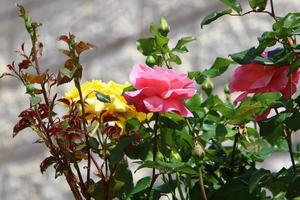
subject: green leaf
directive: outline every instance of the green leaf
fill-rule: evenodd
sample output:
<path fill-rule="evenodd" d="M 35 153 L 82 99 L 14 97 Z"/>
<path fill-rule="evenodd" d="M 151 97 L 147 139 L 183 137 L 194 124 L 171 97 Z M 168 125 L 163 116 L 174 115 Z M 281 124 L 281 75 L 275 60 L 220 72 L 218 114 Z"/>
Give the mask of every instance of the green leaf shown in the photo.
<path fill-rule="evenodd" d="M 246 123 L 252 120 L 256 114 L 257 115 L 261 111 L 263 107 L 261 103 L 259 102 L 252 102 L 250 98 L 246 98 L 235 111 L 229 119 L 229 121 L 231 124 L 238 125 Z"/>
<path fill-rule="evenodd" d="M 277 103 L 281 103 L 279 101 L 281 97 L 281 94 L 278 92 L 270 92 L 268 93 L 260 93 L 255 95 L 252 99 L 253 101 L 257 101 L 261 103 L 262 105 L 263 106 L 267 108 L 272 105 Z"/>
<path fill-rule="evenodd" d="M 234 10 L 239 13 L 243 12 L 242 11 L 242 8 L 239 0 L 220 0 L 220 1 Z"/>
<path fill-rule="evenodd" d="M 99 143 L 96 138 L 92 137 L 89 137 L 88 140 L 89 140 L 89 144 L 92 149 L 95 153 L 98 153 L 99 151 Z"/>
<path fill-rule="evenodd" d="M 94 91 L 96 92 L 96 96 L 97 100 L 98 100 L 104 103 L 111 103 L 111 101 L 110 96 L 102 93 L 98 91 Z"/>
<path fill-rule="evenodd" d="M 298 175 L 298 178 L 297 176 L 293 182 L 289 184 L 288 189 L 286 195 L 286 197 L 290 199 L 292 198 L 299 197 L 300 195 L 299 184 L 300 186 L 300 178 Z"/>
<path fill-rule="evenodd" d="M 300 59 L 295 60 L 293 63 L 292 63 L 290 68 L 289 73 L 290 74 L 297 72 L 297 71 L 300 66 Z"/>
<path fill-rule="evenodd" d="M 134 136 L 124 136 L 122 137 L 121 137 L 117 145 L 112 149 L 110 153 L 111 153 L 109 159 L 111 167 L 112 166 L 113 166 L 119 162 L 123 157 L 125 148 L 132 142 L 137 138 Z"/>
<path fill-rule="evenodd" d="M 254 172 L 251 177 L 249 181 L 249 189 L 250 193 L 254 193 L 252 192 L 257 188 L 258 188 L 260 183 L 266 181 L 266 177 L 267 178 L 271 176 L 271 174 L 269 170 L 262 169 L 258 169 L 260 170 Z"/>
<path fill-rule="evenodd" d="M 223 16 L 231 13 L 232 11 L 230 8 L 229 10 L 221 11 L 215 11 L 211 13 L 204 18 L 201 23 L 201 27 L 202 29 L 204 25 L 207 25 L 214 21 Z"/>
<path fill-rule="evenodd" d="M 249 0 L 249 4 L 252 9 L 258 9 L 260 11 L 265 10 L 267 4 L 267 0 Z"/>
<path fill-rule="evenodd" d="M 211 78 L 217 77 L 218 76 L 224 73 L 227 69 L 229 65 L 234 63 L 234 62 L 230 60 L 225 58 L 217 57 L 210 69 L 204 71 L 203 74 Z"/>
<path fill-rule="evenodd" d="M 253 47 L 249 49 L 238 53 L 232 54 L 230 56 L 234 61 L 240 64 L 248 64 L 252 62 L 259 54 L 258 52 L 257 54 L 255 47 Z"/>
<path fill-rule="evenodd" d="M 291 117 L 290 117 L 285 120 L 285 124 L 289 127 L 288 128 L 294 131 L 296 131 L 300 129 L 300 115 L 299 111 L 297 111 L 293 113 Z"/>
<path fill-rule="evenodd" d="M 193 72 L 188 72 L 188 76 L 190 79 L 194 79 L 198 84 L 202 84 L 206 78 L 204 74 L 202 72 L 198 71 L 191 71 Z"/>
<path fill-rule="evenodd" d="M 182 62 L 179 56 L 175 55 L 177 54 L 170 53 L 169 56 L 170 56 L 169 61 L 173 62 L 179 65 L 183 63 Z"/>
<path fill-rule="evenodd" d="M 201 104 L 203 100 L 203 98 L 201 94 L 200 93 L 196 93 L 192 98 L 186 101 L 186 105 L 188 109 L 192 112 L 202 111 L 203 109 L 201 105 Z"/>
<path fill-rule="evenodd" d="M 147 189 L 150 186 L 151 182 L 151 178 L 152 177 L 148 176 L 146 177 L 145 177 L 139 180 L 134 188 L 129 195 L 129 197 L 130 197 L 135 194 Z M 129 199 L 128 196 L 127 199 Z"/>
<path fill-rule="evenodd" d="M 195 39 L 195 38 L 191 36 L 186 36 L 188 37 L 184 37 L 179 40 L 176 45 L 174 49 L 180 50 L 180 48 L 181 50 L 183 46 L 184 48 L 184 44 L 185 45 L 197 39 Z"/>
<path fill-rule="evenodd" d="M 67 77 L 71 79 L 73 78 L 75 71 L 76 70 L 69 70 L 68 68 L 62 67 L 64 68 L 60 68 L 60 70 L 59 70 L 61 74 L 62 74 Z"/>
<path fill-rule="evenodd" d="M 255 196 L 257 195 L 253 194 L 250 194 L 249 191 L 248 184 L 244 181 L 238 179 L 234 179 L 229 181 L 228 182 L 213 193 L 210 199 L 211 200 L 221 200 L 219 199 L 226 200 L 242 200 L 240 199 L 247 200 L 257 200 L 261 199 Z"/>
<path fill-rule="evenodd" d="M 40 103 L 41 102 L 41 98 L 38 96 L 32 96 L 30 100 L 31 106 L 34 106 Z"/>
<path fill-rule="evenodd" d="M 265 139 L 272 145 L 275 145 L 279 143 L 284 137 L 284 131 L 283 122 L 292 115 L 292 113 L 284 112 L 282 112 L 277 115 L 270 118 L 266 120 L 262 121 L 261 121 L 258 123 L 260 128 L 260 135 Z"/>
<path fill-rule="evenodd" d="M 115 179 L 120 181 L 126 183 L 122 188 L 122 190 L 118 193 L 123 194 L 125 193 L 127 195 L 132 191 L 133 187 L 133 181 L 132 172 L 129 170 L 128 165 L 126 162 L 122 162 L 122 163 L 118 165 L 114 175 Z M 119 197 L 121 196 L 120 194 Z"/>
<path fill-rule="evenodd" d="M 155 50 L 155 39 L 153 38 L 144 38 L 137 40 L 137 42 L 136 43 L 138 51 L 140 51 L 143 55 L 148 56 L 152 54 Z"/>

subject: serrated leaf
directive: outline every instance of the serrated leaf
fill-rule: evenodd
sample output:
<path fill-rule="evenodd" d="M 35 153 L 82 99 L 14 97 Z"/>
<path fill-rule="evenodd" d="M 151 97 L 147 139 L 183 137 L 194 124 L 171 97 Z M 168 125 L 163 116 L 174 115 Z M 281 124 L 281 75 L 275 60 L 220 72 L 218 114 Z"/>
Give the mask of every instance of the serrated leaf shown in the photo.
<path fill-rule="evenodd" d="M 243 12 L 242 11 L 242 8 L 239 0 L 220 0 L 220 1 L 234 10 L 239 13 Z"/>
<path fill-rule="evenodd" d="M 78 55 L 82 53 L 84 51 L 95 48 L 95 46 L 91 44 L 80 41 L 76 46 L 76 51 Z"/>
<path fill-rule="evenodd" d="M 149 176 L 145 177 L 139 180 L 134 188 L 129 195 L 129 197 L 130 197 L 135 194 L 140 192 L 146 189 L 150 186 L 151 182 L 151 178 L 152 177 Z M 129 199 L 128 197 L 127 199 Z"/>
<path fill-rule="evenodd" d="M 94 91 L 96 92 L 96 96 L 97 100 L 98 100 L 104 103 L 111 103 L 111 99 L 109 95 L 104 94 L 98 91 Z"/>
<path fill-rule="evenodd" d="M 190 79 L 194 79 L 198 84 L 202 84 L 205 80 L 206 78 L 204 74 L 202 72 L 198 71 L 191 71 L 193 72 L 188 72 L 188 76 Z"/>
<path fill-rule="evenodd" d="M 197 39 L 195 39 L 195 38 L 191 36 L 186 36 L 188 37 L 184 37 L 179 40 L 176 45 L 174 49 L 180 50 L 180 48 L 181 50 L 183 46 L 184 48 L 184 44 L 185 45 Z"/>
<path fill-rule="evenodd" d="M 225 72 L 229 66 L 229 65 L 234 63 L 234 62 L 230 60 L 225 58 L 217 57 L 210 69 L 204 71 L 203 74 L 211 78 L 213 78 L 219 76 Z"/>
<path fill-rule="evenodd" d="M 152 54 L 155 50 L 155 39 L 153 38 L 144 38 L 137 40 L 137 42 L 136 43 L 138 51 L 140 51 L 143 55 L 148 56 Z"/>
<path fill-rule="evenodd" d="M 265 10 L 267 4 L 267 0 L 249 0 L 249 4 L 252 9 L 258 9 L 260 11 Z"/>
<path fill-rule="evenodd" d="M 175 55 L 177 54 L 170 53 L 169 55 L 170 55 L 169 61 L 173 62 L 179 65 L 183 63 L 182 62 L 179 56 Z"/>
<path fill-rule="evenodd" d="M 300 59 L 295 60 L 293 63 L 292 63 L 290 68 L 289 73 L 290 74 L 297 72 L 297 71 L 300 66 Z"/>
<path fill-rule="evenodd" d="M 263 169 L 261 169 L 253 173 L 249 181 L 249 192 L 252 193 L 253 193 L 254 190 L 258 187 L 259 187 L 259 184 L 263 181 L 265 181 L 267 177 L 271 176 L 271 175 L 270 171 Z"/>
<path fill-rule="evenodd" d="M 206 16 L 201 22 L 201 27 L 202 29 L 204 25 L 207 25 L 214 21 L 223 16 L 231 13 L 232 11 L 230 8 L 229 10 L 221 11 L 215 11 Z"/>

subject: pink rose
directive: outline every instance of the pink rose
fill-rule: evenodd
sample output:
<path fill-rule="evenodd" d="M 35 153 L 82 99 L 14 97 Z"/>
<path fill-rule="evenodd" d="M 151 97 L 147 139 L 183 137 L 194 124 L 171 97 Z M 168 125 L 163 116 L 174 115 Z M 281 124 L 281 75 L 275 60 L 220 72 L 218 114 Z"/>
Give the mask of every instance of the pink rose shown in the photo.
<path fill-rule="evenodd" d="M 229 88 L 232 93 L 237 91 L 244 92 L 235 99 L 234 104 L 236 104 L 241 101 L 248 96 L 246 95 L 253 93 L 253 94 L 265 92 L 280 92 L 287 99 L 291 98 L 291 96 L 296 92 L 300 74 L 300 70 L 292 74 L 292 84 L 289 80 L 288 74 L 290 67 L 289 65 L 279 67 L 275 66 L 267 66 L 260 64 L 254 63 L 250 63 L 252 64 L 243 65 L 239 67 L 235 70 L 234 74 L 229 84 Z M 255 120 L 260 121 L 266 119 L 270 111 L 269 109 L 267 112 L 260 116 L 257 116 Z M 262 56 L 267 57 L 267 53 L 263 53 Z"/>
<path fill-rule="evenodd" d="M 240 96 L 235 99 L 234 104 L 246 98 L 248 94 L 252 93 L 257 94 L 255 93 L 268 92 L 281 92 L 283 96 L 287 99 L 289 99 L 291 94 L 294 94 L 296 91 L 300 73 L 300 71 L 296 72 L 297 73 L 292 74 L 292 84 L 290 84 L 288 74 L 290 66 L 286 65 L 281 67 L 273 66 L 267 66 L 260 64 L 254 63 L 250 63 L 252 64 L 243 65 L 239 67 L 235 70 L 234 74 L 229 84 L 229 88 L 231 92 L 239 91 L 243 92 Z M 290 85 L 292 85 L 292 92 L 290 95 Z"/>
<path fill-rule="evenodd" d="M 145 65 L 135 65 L 130 75 L 130 80 L 132 84 L 137 90 L 130 92 L 125 92 L 124 96 L 128 103 L 132 104 L 136 107 L 137 111 L 146 113 L 151 112 L 160 112 L 164 113 L 169 112 L 174 112 L 180 115 L 187 117 L 193 116 L 191 112 L 184 106 L 183 100 L 191 98 L 196 92 L 196 89 L 192 87 L 193 81 L 188 78 L 185 74 L 181 73 L 168 69 L 163 68 L 158 66 L 151 68 Z"/>

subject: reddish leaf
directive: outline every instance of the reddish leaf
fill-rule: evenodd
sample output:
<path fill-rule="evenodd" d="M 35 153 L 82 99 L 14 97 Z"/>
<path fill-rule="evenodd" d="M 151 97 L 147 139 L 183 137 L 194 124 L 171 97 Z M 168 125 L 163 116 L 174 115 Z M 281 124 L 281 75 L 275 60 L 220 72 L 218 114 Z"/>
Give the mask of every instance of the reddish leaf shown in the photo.
<path fill-rule="evenodd" d="M 18 64 L 19 68 L 19 70 L 26 69 L 31 65 L 31 61 L 26 59 L 25 59 L 20 63 Z"/>
<path fill-rule="evenodd" d="M 72 59 L 69 59 L 65 61 L 64 66 L 66 68 L 70 70 L 72 70 L 76 67 L 75 66 L 72 60 Z"/>
<path fill-rule="evenodd" d="M 42 94 L 44 92 L 40 89 L 34 88 L 33 93 L 37 95 L 40 94 Z"/>
<path fill-rule="evenodd" d="M 71 81 L 72 81 L 72 79 L 64 75 L 63 73 L 59 72 L 58 76 L 57 77 L 57 86 L 61 85 L 65 83 L 67 83 Z"/>
<path fill-rule="evenodd" d="M 46 76 L 45 72 L 44 74 L 36 75 L 28 73 L 26 73 L 26 78 L 30 83 L 35 84 L 33 83 L 42 84 L 44 81 L 45 83 Z"/>
<path fill-rule="evenodd" d="M 70 101 L 69 100 L 65 98 L 61 98 L 61 99 L 56 100 L 62 103 L 67 105 L 68 107 L 70 105 Z"/>
<path fill-rule="evenodd" d="M 70 44 L 70 40 L 68 36 L 64 35 L 60 35 L 57 39 L 59 41 L 63 41 L 67 43 L 69 45 Z"/>
<path fill-rule="evenodd" d="M 41 162 L 40 166 L 40 170 L 42 174 L 46 171 L 48 167 L 55 163 L 56 163 L 56 161 L 55 157 L 51 156 L 48 157 Z"/>
<path fill-rule="evenodd" d="M 60 49 L 58 50 L 67 56 L 70 57 L 72 57 L 72 53 L 68 50 L 64 49 Z"/>
<path fill-rule="evenodd" d="M 24 7 L 22 5 L 18 4 L 16 6 L 18 11 L 19 11 L 20 16 L 25 16 L 27 12 L 26 11 Z"/>
<path fill-rule="evenodd" d="M 95 46 L 88 43 L 85 43 L 81 41 L 76 45 L 76 52 L 79 54 L 86 50 L 91 49 L 95 48 L 93 47 Z"/>
<path fill-rule="evenodd" d="M 14 137 L 22 130 L 30 126 L 30 123 L 27 119 L 23 118 L 14 126 L 13 131 L 13 137 Z"/>

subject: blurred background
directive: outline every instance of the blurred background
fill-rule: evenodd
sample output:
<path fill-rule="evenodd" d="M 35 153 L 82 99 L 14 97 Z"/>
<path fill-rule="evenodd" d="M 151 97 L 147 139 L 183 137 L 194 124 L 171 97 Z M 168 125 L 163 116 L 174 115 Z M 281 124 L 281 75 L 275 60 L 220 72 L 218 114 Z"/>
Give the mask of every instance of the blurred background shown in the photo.
<path fill-rule="evenodd" d="M 136 49 L 135 41 L 140 37 L 149 37 L 149 26 L 151 22 L 159 23 L 159 18 L 164 15 L 169 22 L 171 29 L 170 38 L 173 45 L 181 37 L 191 35 L 198 39 L 189 46 L 190 53 L 182 56 L 183 64 L 178 69 L 182 71 L 197 70 L 202 70 L 209 67 L 217 56 L 225 57 L 232 53 L 244 50 L 257 44 L 257 38 L 264 31 L 271 29 L 272 20 L 269 16 L 261 14 L 241 17 L 226 17 L 200 29 L 200 23 L 204 16 L 211 12 L 222 8 L 218 0 L 130 0 L 21 0 L 17 2 L 13 0 L 0 0 L 0 74 L 6 71 L 5 65 L 16 59 L 15 51 L 19 48 L 22 42 L 30 44 L 22 21 L 19 17 L 14 4 L 19 3 L 23 5 L 28 9 L 33 20 L 44 23 L 40 30 L 40 38 L 44 45 L 43 59 L 41 61 L 42 68 L 49 68 L 51 72 L 56 72 L 58 68 L 62 66 L 65 58 L 57 49 L 63 46 L 56 41 L 57 36 L 63 34 L 74 33 L 78 39 L 97 45 L 97 50 L 84 53 L 82 60 L 84 67 L 83 80 L 101 79 L 105 81 L 113 80 L 117 82 L 123 82 L 128 80 L 128 76 L 132 66 L 136 64 L 144 63 L 144 58 Z M 39 170 L 39 164 L 47 154 L 43 146 L 31 143 L 35 141 L 35 135 L 28 131 L 24 131 L 15 138 L 12 138 L 12 129 L 18 119 L 16 115 L 28 105 L 28 100 L 23 87 L 13 79 L 5 78 L 0 81 L 0 200 L 47 200 L 53 199 L 60 200 L 73 198 L 68 194 L 68 187 L 64 182 L 63 178 L 54 179 L 54 173 L 50 170 L 42 176 Z M 300 10 L 300 5 L 298 0 L 275 1 L 275 10 L 278 15 Z M 273 171 L 289 165 L 289 157 L 283 154 L 279 156 L 273 156 L 272 164 L 267 160 L 266 165 Z M 232 67 L 225 75 L 215 80 L 217 84 L 217 92 L 223 91 L 223 86 L 229 79 L 234 67 Z M 249 6 L 244 4 L 244 11 L 249 10 Z M 64 94 L 62 89 L 60 95 Z"/>

